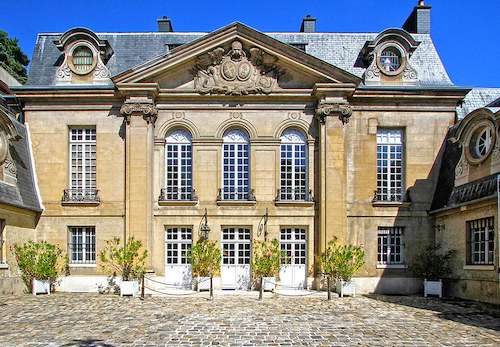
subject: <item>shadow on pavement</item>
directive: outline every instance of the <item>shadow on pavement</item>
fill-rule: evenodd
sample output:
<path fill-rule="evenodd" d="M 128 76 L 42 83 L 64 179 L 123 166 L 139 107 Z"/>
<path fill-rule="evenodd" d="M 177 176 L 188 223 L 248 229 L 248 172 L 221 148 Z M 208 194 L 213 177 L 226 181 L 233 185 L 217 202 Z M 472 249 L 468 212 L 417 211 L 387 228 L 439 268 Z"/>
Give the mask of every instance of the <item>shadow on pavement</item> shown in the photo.
<path fill-rule="evenodd" d="M 421 309 L 427 310 L 435 312 L 436 317 L 468 325 L 500 331 L 500 305 L 452 298 L 445 298 L 414 296 L 384 295 L 372 294 L 363 296 L 374 300 Z"/>
<path fill-rule="evenodd" d="M 60 346 L 67 347 L 114 347 L 113 345 L 104 343 L 102 340 L 86 339 L 88 340 L 82 339 L 84 340 L 73 340 L 73 342 L 64 344 Z"/>

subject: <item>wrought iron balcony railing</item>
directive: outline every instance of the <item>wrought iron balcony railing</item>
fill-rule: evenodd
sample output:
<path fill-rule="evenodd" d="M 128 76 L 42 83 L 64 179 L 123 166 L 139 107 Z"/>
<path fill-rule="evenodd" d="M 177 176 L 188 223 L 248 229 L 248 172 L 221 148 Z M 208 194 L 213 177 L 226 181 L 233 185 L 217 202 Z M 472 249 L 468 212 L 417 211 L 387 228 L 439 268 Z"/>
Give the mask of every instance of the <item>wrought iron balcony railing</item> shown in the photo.
<path fill-rule="evenodd" d="M 159 202 L 164 202 L 185 201 L 198 201 L 198 198 L 196 194 L 196 190 L 190 187 L 169 187 L 165 188 L 162 188 L 160 195 L 158 199 Z"/>
<path fill-rule="evenodd" d="M 401 188 L 378 188 L 378 189 L 374 191 L 374 197 L 372 201 L 374 203 L 378 202 L 382 203 L 387 202 L 394 203 L 409 202 L 408 198 L 403 194 L 403 189 Z"/>
<path fill-rule="evenodd" d="M 243 187 L 238 188 L 232 187 L 225 187 L 219 189 L 218 198 L 217 196 L 217 201 L 256 201 L 254 193 L 254 189 Z"/>
<path fill-rule="evenodd" d="M 280 202 L 314 202 L 314 198 L 312 194 L 312 190 L 308 190 L 304 188 L 282 188 L 277 190 L 277 195 L 275 201 Z"/>
<path fill-rule="evenodd" d="M 86 189 L 77 188 L 73 189 L 64 189 L 62 199 L 61 197 L 61 202 L 89 203 L 99 203 L 100 199 L 98 195 L 98 190 L 93 188 Z"/>

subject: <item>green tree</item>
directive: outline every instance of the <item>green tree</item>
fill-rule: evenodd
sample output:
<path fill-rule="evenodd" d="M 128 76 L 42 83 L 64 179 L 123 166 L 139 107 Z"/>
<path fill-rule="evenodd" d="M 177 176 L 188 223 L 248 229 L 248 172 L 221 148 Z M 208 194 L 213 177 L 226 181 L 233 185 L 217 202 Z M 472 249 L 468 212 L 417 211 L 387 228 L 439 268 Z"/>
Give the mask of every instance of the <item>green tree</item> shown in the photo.
<path fill-rule="evenodd" d="M 27 56 L 23 53 L 18 45 L 18 39 L 12 39 L 8 37 L 6 32 L 0 30 L 0 65 L 4 68 L 14 77 L 21 83 L 25 83 L 27 79 L 27 67 L 30 61 Z"/>

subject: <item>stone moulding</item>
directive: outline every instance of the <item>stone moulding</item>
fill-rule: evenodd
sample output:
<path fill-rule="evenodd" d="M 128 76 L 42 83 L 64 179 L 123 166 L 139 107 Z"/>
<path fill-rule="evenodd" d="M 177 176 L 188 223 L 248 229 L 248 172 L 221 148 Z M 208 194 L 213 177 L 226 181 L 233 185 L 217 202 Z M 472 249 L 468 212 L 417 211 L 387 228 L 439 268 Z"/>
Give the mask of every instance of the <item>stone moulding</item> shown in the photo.
<path fill-rule="evenodd" d="M 134 114 L 138 114 L 142 115 L 144 120 L 148 123 L 154 123 L 156 120 L 158 112 L 157 108 L 153 104 L 147 103 L 126 103 L 121 106 L 120 113 L 127 118 L 127 116 Z"/>
<path fill-rule="evenodd" d="M 212 51 L 197 57 L 197 62 L 192 71 L 194 75 L 194 85 L 196 90 L 201 94 L 245 95 L 252 94 L 270 94 L 277 86 L 277 81 L 279 76 L 285 72 L 277 65 L 278 59 L 276 56 L 269 54 L 256 47 L 249 49 L 249 58 L 240 41 L 234 40 L 231 45 L 231 49 L 225 54 L 223 48 L 219 47 Z"/>
<path fill-rule="evenodd" d="M 342 122 L 344 124 L 348 123 L 353 111 L 351 106 L 349 104 L 335 103 L 322 103 L 324 104 L 319 104 L 316 110 L 316 114 L 324 123 L 327 116 L 337 116 Z"/>

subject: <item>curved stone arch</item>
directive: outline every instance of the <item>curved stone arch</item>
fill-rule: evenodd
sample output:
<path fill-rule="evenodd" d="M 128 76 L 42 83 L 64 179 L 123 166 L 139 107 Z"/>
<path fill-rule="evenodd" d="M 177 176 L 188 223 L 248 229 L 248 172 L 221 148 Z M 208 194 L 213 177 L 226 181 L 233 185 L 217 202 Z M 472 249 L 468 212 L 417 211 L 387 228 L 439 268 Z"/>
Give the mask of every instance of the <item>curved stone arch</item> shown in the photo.
<path fill-rule="evenodd" d="M 166 138 L 170 132 L 175 131 L 173 130 L 180 129 L 185 130 L 190 133 L 192 139 L 199 139 L 200 135 L 198 129 L 195 124 L 185 119 L 179 120 L 167 120 L 159 127 L 157 132 L 157 136 L 161 138 Z"/>
<path fill-rule="evenodd" d="M 255 127 L 251 123 L 246 120 L 239 118 L 241 119 L 231 119 L 227 120 L 220 124 L 216 131 L 216 138 L 221 139 L 227 131 L 234 129 L 243 130 L 248 136 L 250 140 L 255 139 L 258 137 L 257 131 Z"/>
<path fill-rule="evenodd" d="M 296 130 L 302 133 L 305 137 L 307 141 L 315 139 L 309 132 L 310 124 L 305 121 L 301 120 L 291 120 L 287 119 L 287 120 L 281 122 L 276 128 L 273 136 L 275 140 L 280 140 L 283 133 L 289 130 Z"/>

